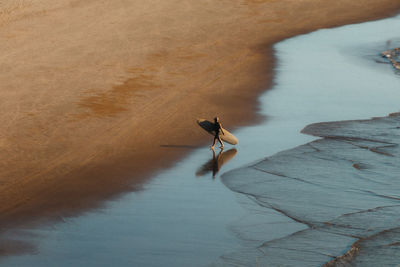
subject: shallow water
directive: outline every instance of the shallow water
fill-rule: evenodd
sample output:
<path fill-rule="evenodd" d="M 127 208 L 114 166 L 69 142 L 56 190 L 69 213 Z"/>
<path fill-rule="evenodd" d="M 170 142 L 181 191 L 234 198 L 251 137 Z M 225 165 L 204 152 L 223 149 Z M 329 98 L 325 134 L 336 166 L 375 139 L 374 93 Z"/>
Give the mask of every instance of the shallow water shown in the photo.
<path fill-rule="evenodd" d="M 251 196 L 258 205 L 273 210 L 305 226 L 304 229 L 278 239 L 269 239 L 266 231 L 263 235 L 262 243 L 254 244 L 253 248 L 254 252 L 246 256 L 246 252 L 234 253 L 229 258 L 234 261 L 237 257 L 248 260 L 253 265 L 257 262 L 264 266 L 310 266 L 321 265 L 346 253 L 346 259 L 340 259 L 340 264 L 345 263 L 357 266 L 361 262 L 363 266 L 390 266 L 400 262 L 400 253 L 398 249 L 400 237 L 400 219 L 398 211 L 400 210 L 400 113 L 387 117 L 358 121 L 344 121 L 313 124 L 305 128 L 304 132 L 324 138 L 276 154 L 254 165 L 225 173 L 222 178 L 226 185 L 233 190 Z M 332 265 L 338 265 L 336 260 Z"/>
<path fill-rule="evenodd" d="M 0 263 L 5 266 L 55 266 L 84 266 L 202 266 L 213 263 L 225 265 L 230 263 L 247 265 L 249 255 L 257 256 L 253 249 L 268 240 L 279 239 L 308 227 L 274 210 L 255 205 L 251 198 L 232 192 L 221 183 L 218 173 L 213 180 L 212 154 L 206 147 L 196 150 L 172 168 L 164 171 L 151 179 L 141 191 L 129 193 L 120 198 L 106 203 L 104 207 L 75 218 L 65 218 L 65 222 L 53 225 L 14 230 L 7 233 L 10 239 L 32 242 L 36 247 L 33 253 L 3 258 Z M 275 46 L 278 59 L 276 86 L 260 98 L 261 113 L 267 116 L 267 120 L 260 125 L 244 128 L 234 132 L 240 141 L 235 155 L 220 168 L 220 173 L 249 164 L 264 157 L 311 141 L 316 138 L 298 133 L 304 126 L 315 122 L 354 119 L 364 119 L 376 116 L 384 116 L 399 109 L 400 77 L 395 74 L 390 64 L 376 63 L 382 59 L 377 54 L 386 48 L 387 41 L 392 39 L 391 46 L 400 45 L 400 17 L 380 21 L 323 30 L 286 40 Z M 328 241 L 327 232 L 312 238 L 314 245 Z M 246 187 L 246 177 L 243 177 L 242 186 Z M 342 241 L 347 243 L 353 240 L 349 237 Z M 320 265 L 320 261 L 316 260 L 314 265 Z M 334 252 L 340 254 L 342 250 Z"/>

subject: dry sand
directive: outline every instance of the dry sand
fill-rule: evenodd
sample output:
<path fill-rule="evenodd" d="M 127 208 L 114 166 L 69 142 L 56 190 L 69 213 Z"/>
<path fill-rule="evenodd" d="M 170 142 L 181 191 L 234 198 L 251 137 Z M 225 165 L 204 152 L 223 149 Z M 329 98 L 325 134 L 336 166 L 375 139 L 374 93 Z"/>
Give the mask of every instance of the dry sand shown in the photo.
<path fill-rule="evenodd" d="M 196 126 L 195 118 L 200 117 L 211 118 L 217 114 L 221 117 L 225 127 L 230 128 L 254 122 L 257 108 L 257 95 L 271 85 L 273 64 L 272 45 L 279 40 L 316 29 L 381 18 L 396 13 L 400 7 L 398 0 L 210 0 L 205 1 L 151 0 L 144 1 L 98 0 L 2 0 L 0 4 L 0 122 L 0 225 L 42 218 L 70 215 L 98 205 L 102 200 L 128 190 L 138 189 L 149 173 L 166 166 L 190 148 L 211 139 Z"/>

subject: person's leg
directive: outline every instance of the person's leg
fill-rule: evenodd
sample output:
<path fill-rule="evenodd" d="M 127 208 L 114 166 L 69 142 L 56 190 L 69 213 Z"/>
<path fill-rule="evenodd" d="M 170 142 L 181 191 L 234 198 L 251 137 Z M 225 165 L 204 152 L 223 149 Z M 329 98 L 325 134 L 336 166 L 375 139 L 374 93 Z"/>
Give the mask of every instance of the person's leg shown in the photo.
<path fill-rule="evenodd" d="M 213 143 L 211 147 L 211 149 L 214 149 L 214 147 L 216 143 L 217 137 L 214 137 Z"/>
<path fill-rule="evenodd" d="M 218 136 L 218 140 L 221 145 L 220 148 L 224 148 L 224 145 L 220 137 L 221 136 Z"/>

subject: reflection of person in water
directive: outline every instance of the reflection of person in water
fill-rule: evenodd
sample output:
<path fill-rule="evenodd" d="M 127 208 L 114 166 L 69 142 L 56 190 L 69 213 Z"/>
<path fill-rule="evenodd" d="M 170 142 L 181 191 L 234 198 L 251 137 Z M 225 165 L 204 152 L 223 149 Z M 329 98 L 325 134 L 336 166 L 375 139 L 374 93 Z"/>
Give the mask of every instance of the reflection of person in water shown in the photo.
<path fill-rule="evenodd" d="M 222 149 L 218 154 L 218 156 L 216 156 L 216 154 L 214 150 L 212 150 L 213 154 L 212 164 L 212 168 L 213 178 L 215 178 L 217 173 L 218 173 L 222 164 L 219 162 L 223 153 L 222 154 Z"/>
<path fill-rule="evenodd" d="M 217 156 L 216 153 L 213 149 L 212 151 L 213 155 L 212 158 L 200 166 L 200 167 L 196 172 L 196 176 L 202 176 L 212 172 L 212 175 L 214 179 L 220 170 L 222 166 L 228 162 L 236 155 L 237 151 L 237 150 L 233 148 L 227 151 L 220 150 Z"/>
<path fill-rule="evenodd" d="M 223 149 L 224 147 L 224 145 L 221 139 L 220 134 L 224 135 L 223 129 L 218 117 L 215 117 L 214 120 L 214 128 L 215 134 L 213 142 L 213 145 L 211 146 L 211 150 L 212 148 L 213 150 L 217 140 L 218 140 L 221 145 L 220 148 Z"/>

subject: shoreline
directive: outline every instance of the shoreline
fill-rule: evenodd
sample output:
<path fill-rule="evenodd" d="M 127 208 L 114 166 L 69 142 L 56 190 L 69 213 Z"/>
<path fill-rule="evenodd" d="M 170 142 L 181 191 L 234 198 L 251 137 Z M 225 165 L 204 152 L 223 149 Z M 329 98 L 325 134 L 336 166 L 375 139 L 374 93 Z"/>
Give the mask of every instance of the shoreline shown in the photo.
<path fill-rule="evenodd" d="M 132 70 L 133 78 L 128 79 L 121 85 L 114 86 L 112 90 L 90 94 L 74 103 L 91 111 L 82 113 L 79 109 L 67 118 L 81 127 L 87 126 L 84 132 L 92 132 L 99 127 L 103 129 L 101 137 L 91 141 L 91 135 L 73 144 L 73 149 L 49 162 L 45 160 L 36 170 L 22 162 L 22 173 L 12 173 L 9 169 L 18 170 L 18 165 L 10 165 L 11 159 L 4 164 L 2 174 L 10 180 L 14 177 L 18 178 L 10 185 L 7 181 L 0 186 L 1 197 L 2 227 L 18 222 L 23 223 L 38 218 L 54 218 L 60 216 L 72 216 L 101 204 L 101 201 L 130 190 L 140 190 L 140 184 L 146 181 L 147 177 L 158 170 L 172 165 L 174 159 L 182 158 L 185 152 L 178 148 L 172 149 L 163 146 L 175 146 L 191 144 L 201 145 L 209 139 L 195 127 L 195 117 L 209 117 L 217 113 L 223 118 L 224 126 L 228 128 L 244 126 L 253 123 L 257 119 L 255 103 L 260 93 L 269 88 L 273 81 L 272 45 L 283 39 L 318 29 L 377 19 L 393 15 L 399 11 L 387 6 L 383 10 L 366 15 L 361 9 L 356 12 L 359 16 L 348 11 L 352 18 L 341 17 L 334 21 L 317 23 L 308 28 L 304 25 L 297 26 L 290 32 L 285 32 L 286 36 L 278 36 L 274 39 L 263 42 L 262 48 L 250 49 L 239 48 L 235 56 L 220 59 L 211 71 L 220 70 L 222 65 L 227 73 L 217 73 L 205 77 L 215 78 L 199 92 L 189 91 L 202 82 L 204 76 L 194 77 L 197 83 L 189 84 L 187 91 L 162 93 L 163 88 L 154 89 L 157 79 L 141 70 Z M 133 111 L 125 110 L 125 98 L 131 97 L 131 88 L 146 88 L 150 88 L 149 92 L 142 92 L 147 99 L 153 99 L 154 94 L 158 95 L 150 104 L 139 104 L 141 111 L 151 113 L 154 107 L 162 107 L 150 119 L 146 117 L 139 121 L 128 117 Z M 155 145 L 151 138 L 137 144 L 143 134 L 139 133 L 132 134 L 134 128 L 145 120 L 144 129 L 155 128 L 153 136 L 165 135 Z M 161 66 L 170 60 L 164 55 L 156 54 L 147 60 Z M 176 61 L 198 59 L 202 56 L 189 53 L 184 59 L 178 57 Z M 26 157 L 27 162 L 31 158 L 26 156 L 32 152 L 21 145 L 20 149 Z M 254 88 L 243 100 L 242 88 Z M 37 163 L 56 154 L 49 154 L 32 163 Z M 240 106 L 253 113 L 234 110 Z M 172 128 L 179 129 L 167 134 L 164 129 Z M 66 138 L 61 143 L 69 144 L 72 139 Z M 228 86 L 235 78 L 238 85 Z M 193 106 L 196 102 L 200 107 L 193 112 Z M 222 95 L 227 98 L 215 100 L 216 96 Z M 187 97 L 202 99 L 186 101 Z M 19 156 L 17 164 L 25 158 Z M 56 133 L 66 128 L 60 126 Z M 115 105 L 110 99 L 117 101 L 119 105 Z M 242 75 L 251 72 L 254 76 Z M 390 3 L 398 8 L 400 4 Z M 151 171 L 149 165 L 156 165 Z M 63 135 L 54 134 L 58 139 Z M 190 134 L 193 139 L 185 139 Z M 22 139 L 28 143 L 30 138 Z M 89 141 L 86 148 L 81 147 Z M 205 107 L 210 101 L 212 105 Z M 238 72 L 243 76 L 237 77 Z M 103 126 L 108 128 L 106 133 Z M 226 97 L 227 92 L 232 95 Z M 163 117 L 162 113 L 169 114 Z M 314 24 L 310 19 L 309 24 Z M 135 178 L 130 177 L 135 173 Z M 215 88 L 222 85 L 220 89 Z"/>
<path fill-rule="evenodd" d="M 380 52 L 388 47 L 397 47 L 399 43 L 398 36 L 399 15 L 390 18 L 315 32 L 282 41 L 275 46 L 278 58 L 276 91 L 264 95 L 265 106 L 269 102 L 272 107 L 263 110 L 273 118 L 263 136 L 267 140 L 300 140 L 271 153 L 267 148 L 259 159 L 239 168 L 232 168 L 221 176 L 223 183 L 239 195 L 251 198 L 254 202 L 247 209 L 256 210 L 248 220 L 237 228 L 244 241 L 255 237 L 253 243 L 227 255 L 222 261 L 247 265 L 322 265 L 328 262 L 338 265 L 351 261 L 352 265 L 365 264 L 386 266 L 399 259 L 397 253 L 385 253 L 384 240 L 393 240 L 398 226 L 393 214 L 382 210 L 397 203 L 397 180 L 395 166 L 391 162 L 396 160 L 398 113 L 391 113 L 398 109 L 398 102 L 391 100 L 398 96 L 398 74 L 388 62 L 382 62 Z M 350 250 L 358 239 L 362 239 L 359 243 L 360 254 L 355 257 L 340 257 Z M 276 221 L 280 222 L 279 232 L 274 228 Z M 373 214 L 376 209 L 387 216 Z M 379 225 L 373 222 L 373 218 L 379 218 Z M 292 134 L 288 136 L 283 133 L 289 129 Z M 381 251 L 375 252 L 376 247 L 382 247 Z M 275 129 L 282 134 L 271 133 Z M 316 80 L 304 78 L 313 76 Z M 289 125 L 287 129 L 280 125 Z M 257 214 L 269 214 L 264 217 Z M 376 237 L 372 234 L 380 231 Z M 338 261 L 331 261 L 337 257 Z"/>

